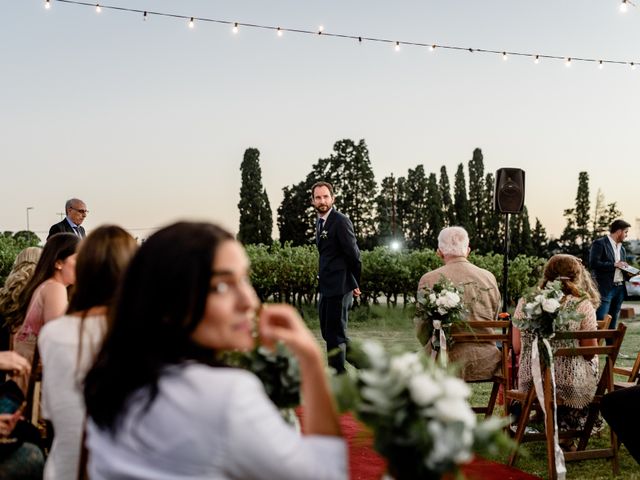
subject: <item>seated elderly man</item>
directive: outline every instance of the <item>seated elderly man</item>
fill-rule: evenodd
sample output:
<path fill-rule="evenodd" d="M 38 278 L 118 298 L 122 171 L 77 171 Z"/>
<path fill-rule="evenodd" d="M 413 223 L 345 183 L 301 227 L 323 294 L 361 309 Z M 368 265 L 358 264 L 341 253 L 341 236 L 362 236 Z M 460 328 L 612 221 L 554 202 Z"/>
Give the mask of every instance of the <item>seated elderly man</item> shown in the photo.
<path fill-rule="evenodd" d="M 419 280 L 418 291 L 426 286 L 431 287 L 443 276 L 456 285 L 462 285 L 464 289 L 463 301 L 468 311 L 467 320 L 495 320 L 500 307 L 500 295 L 496 280 L 492 273 L 470 263 L 467 258 L 470 251 L 468 233 L 461 227 L 447 227 L 439 233 L 437 254 L 443 259 L 444 266 L 427 273 Z M 494 342 L 483 343 L 454 343 L 448 352 L 448 357 L 451 362 L 455 362 L 460 369 L 460 375 L 466 381 L 489 380 L 500 368 L 500 353 Z M 426 321 L 416 318 L 416 335 L 430 355 L 431 347 L 426 334 L 427 326 Z M 461 327 L 453 326 L 451 331 L 460 331 Z"/>

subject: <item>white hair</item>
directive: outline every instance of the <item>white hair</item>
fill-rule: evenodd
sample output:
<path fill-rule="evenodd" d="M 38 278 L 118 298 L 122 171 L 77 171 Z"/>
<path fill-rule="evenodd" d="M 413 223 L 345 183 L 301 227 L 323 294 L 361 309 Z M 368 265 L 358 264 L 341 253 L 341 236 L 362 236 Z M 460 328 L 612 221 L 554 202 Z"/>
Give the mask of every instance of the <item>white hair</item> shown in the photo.
<path fill-rule="evenodd" d="M 444 228 L 439 234 L 438 239 L 438 248 L 444 256 L 466 256 L 469 248 L 469 237 L 467 232 L 463 227 L 456 226 Z"/>

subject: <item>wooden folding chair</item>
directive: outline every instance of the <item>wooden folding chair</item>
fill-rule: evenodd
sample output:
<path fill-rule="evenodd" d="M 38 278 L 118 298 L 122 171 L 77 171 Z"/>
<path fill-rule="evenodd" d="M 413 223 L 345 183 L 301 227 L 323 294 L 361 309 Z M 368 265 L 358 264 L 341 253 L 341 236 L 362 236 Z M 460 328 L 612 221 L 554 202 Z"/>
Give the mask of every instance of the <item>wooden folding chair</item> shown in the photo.
<path fill-rule="evenodd" d="M 594 425 L 598 417 L 600 401 L 605 393 L 613 391 L 613 368 L 627 327 L 621 322 L 616 330 L 556 332 L 554 340 L 611 339 L 612 345 L 599 345 L 595 347 L 584 347 L 558 348 L 554 353 L 554 357 L 572 357 L 586 355 L 598 355 L 606 357 L 604 363 L 593 399 L 590 404 L 587 419 L 583 430 L 562 431 L 558 432 L 560 439 L 579 439 L 576 452 L 564 452 L 565 462 L 598 458 L 611 458 L 613 473 L 618 474 L 618 444 L 615 433 L 611 430 L 610 446 L 602 449 L 586 449 Z M 548 468 L 548 479 L 557 479 L 554 451 L 554 409 L 550 368 L 542 366 L 544 408 L 547 413 L 543 433 L 525 434 L 531 411 L 538 403 L 533 384 L 527 392 L 512 390 L 507 392 L 505 397 L 512 401 L 517 400 L 522 403 L 522 409 L 514 439 L 517 446 L 526 441 L 546 441 Z M 511 467 L 515 464 L 517 457 L 517 449 L 513 450 L 508 462 Z"/>
<path fill-rule="evenodd" d="M 612 319 L 612 315 L 606 314 L 603 320 L 597 320 L 598 327 L 598 330 L 604 330 L 609 329 L 610 324 Z"/>
<path fill-rule="evenodd" d="M 495 321 L 471 321 L 465 322 L 472 331 L 466 330 L 452 333 L 451 336 L 455 343 L 472 343 L 501 342 L 501 363 L 500 372 L 487 379 L 468 382 L 469 383 L 492 383 L 492 388 L 487 406 L 476 406 L 472 407 L 475 413 L 480 413 L 486 416 L 492 415 L 501 384 L 504 391 L 510 390 L 512 384 L 510 376 L 509 365 L 509 355 L 511 351 L 511 331 L 512 325 L 510 320 L 497 320 Z M 486 329 L 491 329 L 494 333 L 480 333 L 474 330 L 479 328 Z"/>
<path fill-rule="evenodd" d="M 640 383 L 640 352 L 639 352 L 633 365 L 631 368 L 627 367 L 614 366 L 613 373 L 617 375 L 621 375 L 625 377 L 623 380 L 614 380 L 614 389 L 617 390 L 628 387 L 636 385 Z"/>

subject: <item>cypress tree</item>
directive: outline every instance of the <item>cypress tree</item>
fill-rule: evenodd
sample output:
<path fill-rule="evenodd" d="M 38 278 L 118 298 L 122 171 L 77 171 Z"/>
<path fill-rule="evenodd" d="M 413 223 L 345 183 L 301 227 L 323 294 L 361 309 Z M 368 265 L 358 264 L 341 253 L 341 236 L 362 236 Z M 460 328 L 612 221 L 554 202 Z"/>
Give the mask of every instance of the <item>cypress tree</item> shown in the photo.
<path fill-rule="evenodd" d="M 240 168 L 242 179 L 240 193 L 240 200 L 238 204 L 240 215 L 238 238 L 243 244 L 270 244 L 272 240 L 271 236 L 273 219 L 266 191 L 263 187 L 259 159 L 259 150 L 254 148 L 248 148 L 245 152 Z"/>
<path fill-rule="evenodd" d="M 447 172 L 446 167 L 443 165 L 440 170 L 439 188 L 442 201 L 442 207 L 445 225 L 449 226 L 455 224 L 455 211 L 454 211 L 449 178 Z"/>
<path fill-rule="evenodd" d="M 464 168 L 462 162 L 458 166 L 454 179 L 454 200 L 455 222 L 456 225 L 461 226 L 468 230 L 470 225 L 470 217 L 469 202 L 467 196 L 466 185 L 464 173 Z"/>
<path fill-rule="evenodd" d="M 444 225 L 444 221 L 442 209 L 442 199 L 439 187 L 435 173 L 431 173 L 428 178 L 427 185 L 427 195 L 426 210 L 427 222 L 426 243 L 428 247 L 436 249 L 438 244 L 438 236 Z"/>
<path fill-rule="evenodd" d="M 483 155 L 480 148 L 476 148 L 473 152 L 472 158 L 468 163 L 469 178 L 468 189 L 469 193 L 468 197 L 471 225 L 473 226 L 469 230 L 470 242 L 475 245 L 479 245 L 484 236 L 483 222 L 485 213 L 484 208 L 484 196 L 485 192 L 484 183 L 484 174 Z"/>

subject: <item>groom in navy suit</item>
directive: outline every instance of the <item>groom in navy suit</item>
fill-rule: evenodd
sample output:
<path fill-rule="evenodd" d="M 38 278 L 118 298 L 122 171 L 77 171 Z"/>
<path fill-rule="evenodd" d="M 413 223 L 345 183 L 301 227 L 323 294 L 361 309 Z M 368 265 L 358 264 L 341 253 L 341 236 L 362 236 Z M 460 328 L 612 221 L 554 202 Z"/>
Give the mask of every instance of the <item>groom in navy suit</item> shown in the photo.
<path fill-rule="evenodd" d="M 628 234 L 630 224 L 623 220 L 619 219 L 613 222 L 610 227 L 610 234 L 594 241 L 591 246 L 589 258 L 589 265 L 593 272 L 601 297 L 601 303 L 596 312 L 597 319 L 603 319 L 608 313 L 612 318 L 610 328 L 615 330 L 619 313 L 626 293 L 624 284 L 625 276 L 621 268 L 627 267 L 625 250 L 622 244 Z"/>
<path fill-rule="evenodd" d="M 321 332 L 329 353 L 328 362 L 338 373 L 343 373 L 345 369 L 346 348 L 348 341 L 346 332 L 349 309 L 353 302 L 353 296 L 360 296 L 359 286 L 361 269 L 360 252 L 357 245 L 353 225 L 349 218 L 333 208 L 334 194 L 332 184 L 325 182 L 317 182 L 311 187 L 312 203 L 318 214 L 316 225 L 316 242 L 319 253 L 319 288 L 320 294 L 319 313 Z"/>

